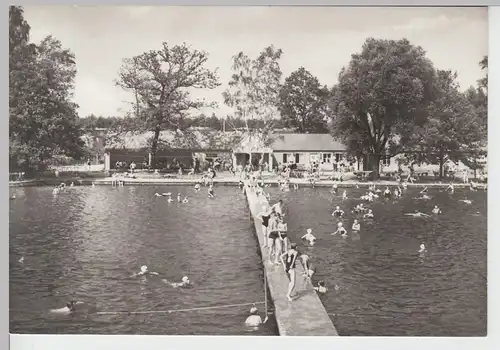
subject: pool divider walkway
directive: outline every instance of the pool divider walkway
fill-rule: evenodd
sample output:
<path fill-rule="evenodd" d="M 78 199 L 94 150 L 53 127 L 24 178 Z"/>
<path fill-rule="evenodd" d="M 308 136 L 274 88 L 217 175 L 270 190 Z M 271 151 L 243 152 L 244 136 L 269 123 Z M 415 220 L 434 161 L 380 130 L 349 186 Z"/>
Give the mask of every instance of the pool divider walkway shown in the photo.
<path fill-rule="evenodd" d="M 294 300 L 290 302 L 286 296 L 288 288 L 289 280 L 282 266 L 269 263 L 269 259 L 268 248 L 263 248 L 264 240 L 261 221 L 257 216 L 265 209 L 269 207 L 269 204 L 264 196 L 259 196 L 247 186 L 248 182 L 245 182 L 245 191 L 258 239 L 268 287 L 274 304 L 274 312 L 278 327 L 281 336 L 339 336 L 332 322 L 311 283 L 301 274 L 304 272 L 301 265 L 297 260 L 296 277 L 296 284 L 293 296 Z"/>

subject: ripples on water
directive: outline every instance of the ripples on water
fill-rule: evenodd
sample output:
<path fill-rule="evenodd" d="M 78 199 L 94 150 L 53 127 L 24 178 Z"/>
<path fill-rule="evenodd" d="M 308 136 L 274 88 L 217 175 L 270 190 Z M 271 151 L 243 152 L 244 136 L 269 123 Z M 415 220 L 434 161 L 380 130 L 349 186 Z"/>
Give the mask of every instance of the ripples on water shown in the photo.
<path fill-rule="evenodd" d="M 471 192 L 467 190 L 458 190 L 452 195 L 437 189 L 430 189 L 428 195 L 433 198 L 427 201 L 412 199 L 419 196 L 418 190 L 408 190 L 402 199 L 396 200 L 379 199 L 365 206 L 373 209 L 376 218 L 371 222 L 361 219 L 361 232 L 357 238 L 350 233 L 354 215 L 351 210 L 360 200 L 353 199 L 341 200 L 341 196 L 334 196 L 325 188 L 302 188 L 297 192 L 280 193 L 274 187 L 271 192 L 272 202 L 282 198 L 288 211 L 287 219 L 291 240 L 298 242 L 307 229 L 311 227 L 318 240 L 314 248 L 299 243 L 301 251 L 310 254 L 317 269 L 314 280 L 324 279 L 330 291 L 321 298 L 328 312 L 341 315 L 332 318 L 340 335 L 455 336 L 486 336 L 487 310 L 486 262 L 487 256 L 487 192 Z M 349 233 L 347 238 L 328 235 L 336 230 L 337 220 L 330 216 L 336 204 L 346 211 L 346 217 L 342 220 Z M 438 205 L 444 213 L 440 216 L 428 218 L 413 218 L 403 214 L 417 210 L 430 213 L 434 205 Z M 358 198 L 367 190 L 359 189 L 347 189 L 348 198 Z M 417 252 L 421 243 L 426 244 L 427 252 L 422 258 Z M 469 205 L 457 201 L 466 198 L 471 199 L 473 204 Z"/>
<path fill-rule="evenodd" d="M 274 320 L 255 332 L 248 332 L 243 324 L 249 310 L 247 306 L 234 308 L 165 314 L 117 315 L 97 315 L 95 311 L 136 311 L 163 310 L 254 302 L 264 300 L 263 275 L 258 245 L 245 198 L 237 188 L 221 187 L 216 188 L 217 200 L 207 199 L 206 188 L 196 194 L 192 187 L 167 186 L 119 187 L 73 187 L 56 196 L 52 195 L 52 188 L 19 188 L 11 190 L 18 199 L 10 201 L 10 333 L 136 334 L 275 335 L 277 330 Z M 65 317 L 54 317 L 47 313 L 50 309 L 63 307 L 69 299 L 85 300 L 85 310 Z M 160 281 L 162 277 L 177 282 L 185 275 L 189 276 L 195 287 L 184 290 L 171 288 Z M 190 200 L 187 204 L 168 203 L 164 197 L 156 198 L 154 192 L 184 193 Z M 143 264 L 160 273 L 160 277 L 130 278 Z M 17 262 L 24 255 L 24 265 Z"/>

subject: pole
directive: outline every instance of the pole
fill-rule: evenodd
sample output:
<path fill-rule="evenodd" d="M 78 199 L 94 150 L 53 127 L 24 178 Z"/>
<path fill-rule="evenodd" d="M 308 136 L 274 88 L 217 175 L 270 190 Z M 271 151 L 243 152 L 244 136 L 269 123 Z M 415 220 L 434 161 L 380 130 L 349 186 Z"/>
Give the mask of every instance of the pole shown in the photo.
<path fill-rule="evenodd" d="M 267 285 L 266 270 L 264 266 L 264 280 L 265 298 L 265 317 L 267 320 L 268 316 L 268 296 Z"/>

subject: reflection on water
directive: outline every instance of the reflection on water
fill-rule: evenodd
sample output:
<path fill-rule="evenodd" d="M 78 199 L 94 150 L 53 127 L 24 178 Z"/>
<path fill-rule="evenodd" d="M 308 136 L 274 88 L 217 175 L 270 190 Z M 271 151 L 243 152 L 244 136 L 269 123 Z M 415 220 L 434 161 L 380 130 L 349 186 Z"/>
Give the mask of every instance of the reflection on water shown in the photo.
<path fill-rule="evenodd" d="M 342 200 L 341 196 L 334 196 L 326 189 L 301 188 L 298 192 L 279 193 L 274 187 L 271 193 L 272 202 L 282 197 L 288 210 L 287 218 L 291 239 L 298 242 L 307 229 L 311 227 L 318 240 L 314 247 L 307 247 L 304 241 L 299 246 L 302 252 L 306 252 L 313 257 L 317 271 L 314 280 L 325 279 L 330 291 L 321 298 L 328 312 L 341 315 L 332 318 L 340 335 L 457 336 L 486 336 L 487 313 L 486 261 L 487 243 L 487 199 L 486 192 L 457 191 L 452 195 L 437 189 L 430 189 L 428 194 L 432 200 L 413 200 L 419 196 L 417 190 L 408 190 L 402 199 L 394 200 L 378 199 L 375 203 L 365 204 L 375 212 L 375 220 L 369 221 L 360 219 L 361 229 L 359 236 L 351 235 L 352 222 L 357 217 L 350 211 L 361 200 L 353 199 Z M 350 233 L 346 238 L 328 235 L 336 230 L 337 220 L 330 216 L 336 204 L 346 211 L 346 217 L 342 220 Z M 411 218 L 403 215 L 416 210 L 430 214 L 434 205 L 438 205 L 444 212 L 441 216 L 427 218 Z M 348 198 L 358 198 L 366 191 L 362 189 L 347 189 Z M 427 252 L 421 256 L 417 252 L 421 243 L 426 244 Z M 473 203 L 468 205 L 458 200 L 467 198 Z"/>
<path fill-rule="evenodd" d="M 10 333 L 131 334 L 276 335 L 277 329 L 274 320 L 255 332 L 248 332 L 243 323 L 248 315 L 249 306 L 168 314 L 112 315 L 98 315 L 96 311 L 142 311 L 180 309 L 218 305 L 258 302 L 264 300 L 263 272 L 253 225 L 248 218 L 248 210 L 245 198 L 237 188 L 217 187 L 217 200 L 208 199 L 205 190 L 197 193 L 190 187 L 167 186 L 155 187 L 149 186 L 139 187 L 128 186 L 120 188 L 102 187 L 74 187 L 54 197 L 51 188 L 19 188 L 12 191 L 18 199 L 10 201 Z M 47 310 L 62 307 L 70 299 L 84 300 L 86 304 L 82 311 L 71 315 L 54 317 Z M 186 194 L 190 200 L 187 204 L 167 203 L 165 197 L 154 197 L 155 192 L 169 192 Z M 162 278 L 178 282 L 186 274 L 194 284 L 190 289 L 175 289 L 161 282 Z M 147 265 L 149 269 L 161 273 L 159 277 L 129 278 L 133 273 L 139 271 L 141 265 Z M 24 264 L 17 262 L 23 255 Z"/>

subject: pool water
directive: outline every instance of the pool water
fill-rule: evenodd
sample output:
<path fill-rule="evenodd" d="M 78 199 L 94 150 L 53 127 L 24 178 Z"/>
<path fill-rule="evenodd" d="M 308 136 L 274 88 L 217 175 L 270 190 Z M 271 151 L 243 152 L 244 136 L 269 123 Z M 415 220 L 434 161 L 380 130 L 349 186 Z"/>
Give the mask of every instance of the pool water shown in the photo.
<path fill-rule="evenodd" d="M 299 243 L 299 250 L 310 255 L 317 270 L 312 282 L 324 279 L 329 290 L 321 299 L 340 335 L 365 336 L 486 336 L 487 322 L 487 192 L 481 191 L 457 190 L 453 195 L 438 189 L 429 189 L 430 200 L 417 200 L 420 190 L 410 189 L 398 200 L 388 200 L 380 198 L 366 206 L 373 209 L 375 220 L 359 220 L 361 228 L 359 235 L 353 235 L 351 229 L 352 224 L 357 215 L 351 212 L 355 205 L 362 202 L 359 198 L 367 189 L 347 189 L 348 200 L 342 201 L 341 195 L 344 189 L 340 188 L 338 196 L 331 194 L 329 188 L 301 188 L 297 191 L 279 192 L 277 188 L 270 188 L 271 203 L 283 198 L 287 210 L 288 236 L 294 241 Z M 347 213 L 342 220 L 349 233 L 347 238 L 329 235 L 335 231 L 338 220 L 330 215 L 337 204 Z M 425 218 L 414 218 L 403 215 L 417 210 L 430 214 L 435 204 L 443 210 L 442 215 Z M 318 242 L 312 247 L 299 240 L 310 227 Z M 421 255 L 417 252 L 421 243 L 425 244 L 427 252 Z M 471 199 L 471 204 L 460 203 L 460 199 Z"/>
<path fill-rule="evenodd" d="M 190 186 L 134 186 L 116 187 L 98 186 L 94 188 L 87 186 L 70 188 L 55 196 L 49 187 L 10 189 L 17 198 L 10 201 L 10 333 L 215 335 L 277 335 L 276 322 L 272 319 L 258 330 L 248 329 L 243 325 L 251 306 L 166 313 L 161 311 L 257 302 L 264 301 L 263 269 L 257 240 L 244 195 L 236 187 L 216 187 L 217 199 L 207 199 L 206 188 L 197 193 Z M 72 315 L 55 317 L 48 310 L 62 307 L 71 299 L 82 300 L 86 303 Z M 179 192 L 188 197 L 189 203 L 167 203 L 165 197 L 154 197 L 155 192 L 170 192 L 175 196 Z M 162 282 L 161 278 L 178 282 L 186 274 L 194 284 L 190 289 L 176 289 Z M 141 265 L 147 265 L 150 271 L 158 272 L 160 276 L 131 278 L 132 274 L 139 271 Z M 97 312 L 122 311 L 158 311 L 158 313 L 101 315 Z M 259 305 L 262 316 L 265 306 Z"/>

